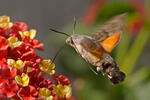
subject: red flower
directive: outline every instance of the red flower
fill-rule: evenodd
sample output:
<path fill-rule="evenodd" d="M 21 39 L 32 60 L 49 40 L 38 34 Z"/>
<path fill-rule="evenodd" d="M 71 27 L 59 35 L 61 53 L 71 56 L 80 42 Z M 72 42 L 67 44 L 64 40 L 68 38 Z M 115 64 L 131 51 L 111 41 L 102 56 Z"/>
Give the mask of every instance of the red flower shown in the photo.
<path fill-rule="evenodd" d="M 1 36 L 0 37 L 0 59 L 1 59 L 7 55 L 8 43 L 8 41 L 5 37 Z"/>
<path fill-rule="evenodd" d="M 7 36 L 5 33 L 4 29 L 0 28 L 0 36 L 2 36 L 6 38 Z"/>
<path fill-rule="evenodd" d="M 36 98 L 37 95 L 38 97 L 38 91 L 32 86 L 29 86 L 25 87 L 19 88 L 21 89 L 17 92 L 19 93 L 17 93 L 21 100 L 35 100 Z"/>
<path fill-rule="evenodd" d="M 145 18 L 147 16 L 147 12 L 145 7 L 144 4 L 143 0 L 130 0 L 130 2 L 131 4 L 140 15 L 141 17 Z"/>
<path fill-rule="evenodd" d="M 59 98 L 58 96 L 54 96 L 53 100 L 77 100 L 73 97 L 68 98 L 70 99 L 64 98 Z"/>
<path fill-rule="evenodd" d="M 18 91 L 18 87 L 15 80 L 9 80 L 8 83 L 1 83 L 0 86 L 0 94 L 7 97 L 8 98 L 15 96 L 17 91 Z"/>
<path fill-rule="evenodd" d="M 90 25 L 94 24 L 95 21 L 97 17 L 97 15 L 100 10 L 100 9 L 104 3 L 105 0 L 93 0 L 93 1 L 88 10 L 85 14 L 83 18 L 83 23 L 86 25 Z"/>
<path fill-rule="evenodd" d="M 71 85 L 69 79 L 66 77 L 62 75 L 60 75 L 59 78 L 59 80 L 62 85 L 66 85 L 70 86 Z"/>
<path fill-rule="evenodd" d="M 23 22 L 15 22 L 11 28 L 8 30 L 10 31 L 8 35 L 9 37 L 14 36 L 12 37 L 17 37 L 20 41 L 21 39 L 21 35 L 20 37 L 19 31 L 24 31 L 28 30 L 28 26 Z"/>
<path fill-rule="evenodd" d="M 135 17 L 137 18 L 133 18 L 133 19 L 127 27 L 128 31 L 132 34 L 135 35 L 139 33 L 143 26 L 146 21 L 147 17 L 147 11 L 144 5 L 144 2 L 141 0 L 130 0 L 131 5 L 132 5 L 136 12 L 135 11 L 136 15 Z"/>
<path fill-rule="evenodd" d="M 17 32 L 18 34 L 18 31 L 27 31 L 28 29 L 27 23 L 26 25 L 24 22 L 15 22 L 13 26 L 10 30 L 12 33 L 16 33 Z"/>
<path fill-rule="evenodd" d="M 139 21 L 134 21 L 130 24 L 127 26 L 128 31 L 134 35 L 138 34 L 140 31 L 143 25 L 143 22 L 142 22 L 138 20 Z"/>
<path fill-rule="evenodd" d="M 43 43 L 39 43 L 39 41 L 35 39 L 33 39 L 33 40 L 28 37 L 25 37 L 23 40 L 23 42 L 27 45 L 32 46 L 30 47 L 35 48 L 39 50 L 44 50 L 40 47 L 42 47 L 45 45 Z"/>
<path fill-rule="evenodd" d="M 37 48 L 39 50 L 44 50 L 40 47 L 42 47 L 45 45 L 43 43 L 39 43 L 39 41 L 34 39 L 32 42 L 32 44 L 33 48 Z"/>
<path fill-rule="evenodd" d="M 30 50 L 26 52 L 21 55 L 21 59 L 26 60 L 31 59 L 29 58 L 33 57 L 37 55 L 35 54 L 34 49 L 30 48 Z"/>
<path fill-rule="evenodd" d="M 14 68 L 14 67 L 10 70 L 9 66 L 5 64 L 0 64 L 0 84 L 2 82 L 6 82 L 10 79 L 12 79 L 16 76 L 16 72 L 17 72 L 16 68 Z"/>
<path fill-rule="evenodd" d="M 6 58 L 4 58 L 0 60 L 0 64 L 4 64 L 5 62 L 5 65 L 7 61 Z"/>
<path fill-rule="evenodd" d="M 6 98 L 6 96 L 5 95 L 1 95 L 0 93 L 0 100 L 5 100 Z"/>
<path fill-rule="evenodd" d="M 55 84 L 59 84 L 66 85 L 70 86 L 71 85 L 69 79 L 66 77 L 62 75 L 59 76 L 55 74 L 52 76 L 55 81 Z"/>

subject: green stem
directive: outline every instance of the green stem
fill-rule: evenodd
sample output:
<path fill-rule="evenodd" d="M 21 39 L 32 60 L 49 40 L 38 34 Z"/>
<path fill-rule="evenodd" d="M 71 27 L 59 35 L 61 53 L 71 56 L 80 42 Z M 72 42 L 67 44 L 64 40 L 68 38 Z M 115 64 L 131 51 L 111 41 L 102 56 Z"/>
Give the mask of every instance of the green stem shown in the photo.
<path fill-rule="evenodd" d="M 128 82 L 129 82 L 131 86 L 135 86 L 139 84 L 144 80 L 149 77 L 149 72 L 150 74 L 149 67 L 150 66 L 142 66 L 138 71 L 132 74 L 133 75 L 128 78 L 129 79 Z"/>
<path fill-rule="evenodd" d="M 117 49 L 116 58 L 115 58 L 117 63 L 118 63 L 120 66 L 123 61 L 128 51 L 131 38 L 131 36 L 129 34 L 125 33 L 124 33 L 120 42 Z"/>
<path fill-rule="evenodd" d="M 138 60 L 139 57 L 147 42 L 150 36 L 150 32 L 149 34 L 148 31 L 145 29 L 144 28 L 141 32 L 136 38 L 132 46 L 131 47 L 131 48 L 128 53 L 123 63 L 122 64 L 122 69 L 126 74 L 130 74 L 134 68 L 135 65 L 137 60 Z"/>

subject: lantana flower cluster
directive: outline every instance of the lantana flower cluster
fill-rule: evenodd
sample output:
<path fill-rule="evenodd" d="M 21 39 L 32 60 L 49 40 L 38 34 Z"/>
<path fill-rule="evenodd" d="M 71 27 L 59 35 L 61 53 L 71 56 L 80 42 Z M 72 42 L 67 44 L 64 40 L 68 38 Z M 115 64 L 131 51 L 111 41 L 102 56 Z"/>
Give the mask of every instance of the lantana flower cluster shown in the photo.
<path fill-rule="evenodd" d="M 62 75 L 57 75 L 54 68 L 55 68 L 55 64 L 49 59 L 44 59 L 37 55 L 35 51 L 35 49 L 39 50 L 41 51 L 44 44 L 39 42 L 38 40 L 34 39 L 36 35 L 36 31 L 37 30 L 33 29 L 28 30 L 28 26 L 25 23 L 21 22 L 13 22 L 15 23 L 10 22 L 10 18 L 7 16 L 0 16 L 0 100 L 8 98 L 10 98 L 14 100 L 69 100 L 71 97 L 71 86 L 70 82 L 67 77 L 66 77 Z M 47 73 L 49 75 L 53 78 L 49 79 L 48 79 L 44 77 Z"/>

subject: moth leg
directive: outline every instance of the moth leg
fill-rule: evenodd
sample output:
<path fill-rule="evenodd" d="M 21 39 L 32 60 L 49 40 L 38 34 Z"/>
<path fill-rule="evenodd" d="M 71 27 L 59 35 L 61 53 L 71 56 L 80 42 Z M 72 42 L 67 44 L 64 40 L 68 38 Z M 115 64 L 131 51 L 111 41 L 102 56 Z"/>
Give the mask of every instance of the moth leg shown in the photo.
<path fill-rule="evenodd" d="M 80 53 L 78 53 L 81 57 L 88 65 L 88 66 L 93 73 L 97 75 L 99 74 L 90 66 L 90 64 L 84 59 L 83 59 Z M 75 49 L 77 50 L 79 49 Z M 78 52 L 79 52 L 80 51 L 78 51 Z"/>
<path fill-rule="evenodd" d="M 99 67 L 97 67 L 97 71 L 100 72 L 101 70 L 101 68 Z"/>
<path fill-rule="evenodd" d="M 103 71 L 103 68 L 101 67 L 97 67 L 97 71 L 100 72 L 102 72 L 103 77 L 105 74 Z"/>
<path fill-rule="evenodd" d="M 89 63 L 85 62 L 89 65 L 88 66 L 93 73 L 97 75 L 99 74 L 91 67 Z"/>

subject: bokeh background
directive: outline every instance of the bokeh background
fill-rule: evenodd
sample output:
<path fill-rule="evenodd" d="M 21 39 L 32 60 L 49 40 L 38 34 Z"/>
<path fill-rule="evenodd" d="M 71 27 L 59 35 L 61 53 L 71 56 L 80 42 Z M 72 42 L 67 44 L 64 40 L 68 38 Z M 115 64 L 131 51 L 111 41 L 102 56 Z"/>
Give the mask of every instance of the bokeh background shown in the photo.
<path fill-rule="evenodd" d="M 70 78 L 72 84 L 73 90 L 73 95 L 75 100 L 149 100 L 150 98 L 150 42 L 150 0 L 1 0 L 0 7 L 0 15 L 7 15 L 11 17 L 12 21 L 22 21 L 27 23 L 30 28 L 34 28 L 38 30 L 37 36 L 38 40 L 45 43 L 45 51 L 39 54 L 43 57 L 53 59 L 57 52 L 65 43 L 66 36 L 49 31 L 49 27 L 63 31 L 69 34 L 72 34 L 73 26 L 73 17 L 76 16 L 77 20 L 76 33 L 81 34 L 85 34 L 90 35 L 95 32 L 111 17 L 121 13 L 128 12 L 128 17 L 127 17 L 125 30 L 122 36 L 122 38 L 119 44 L 111 54 L 116 61 L 119 65 L 121 70 L 125 72 L 127 76 L 125 81 L 123 83 L 116 85 L 112 85 L 105 76 L 103 77 L 100 73 L 97 77 L 88 67 L 88 66 L 75 51 L 72 47 L 66 45 L 59 55 L 57 57 L 55 61 L 56 67 L 57 72 L 65 75 Z"/>

